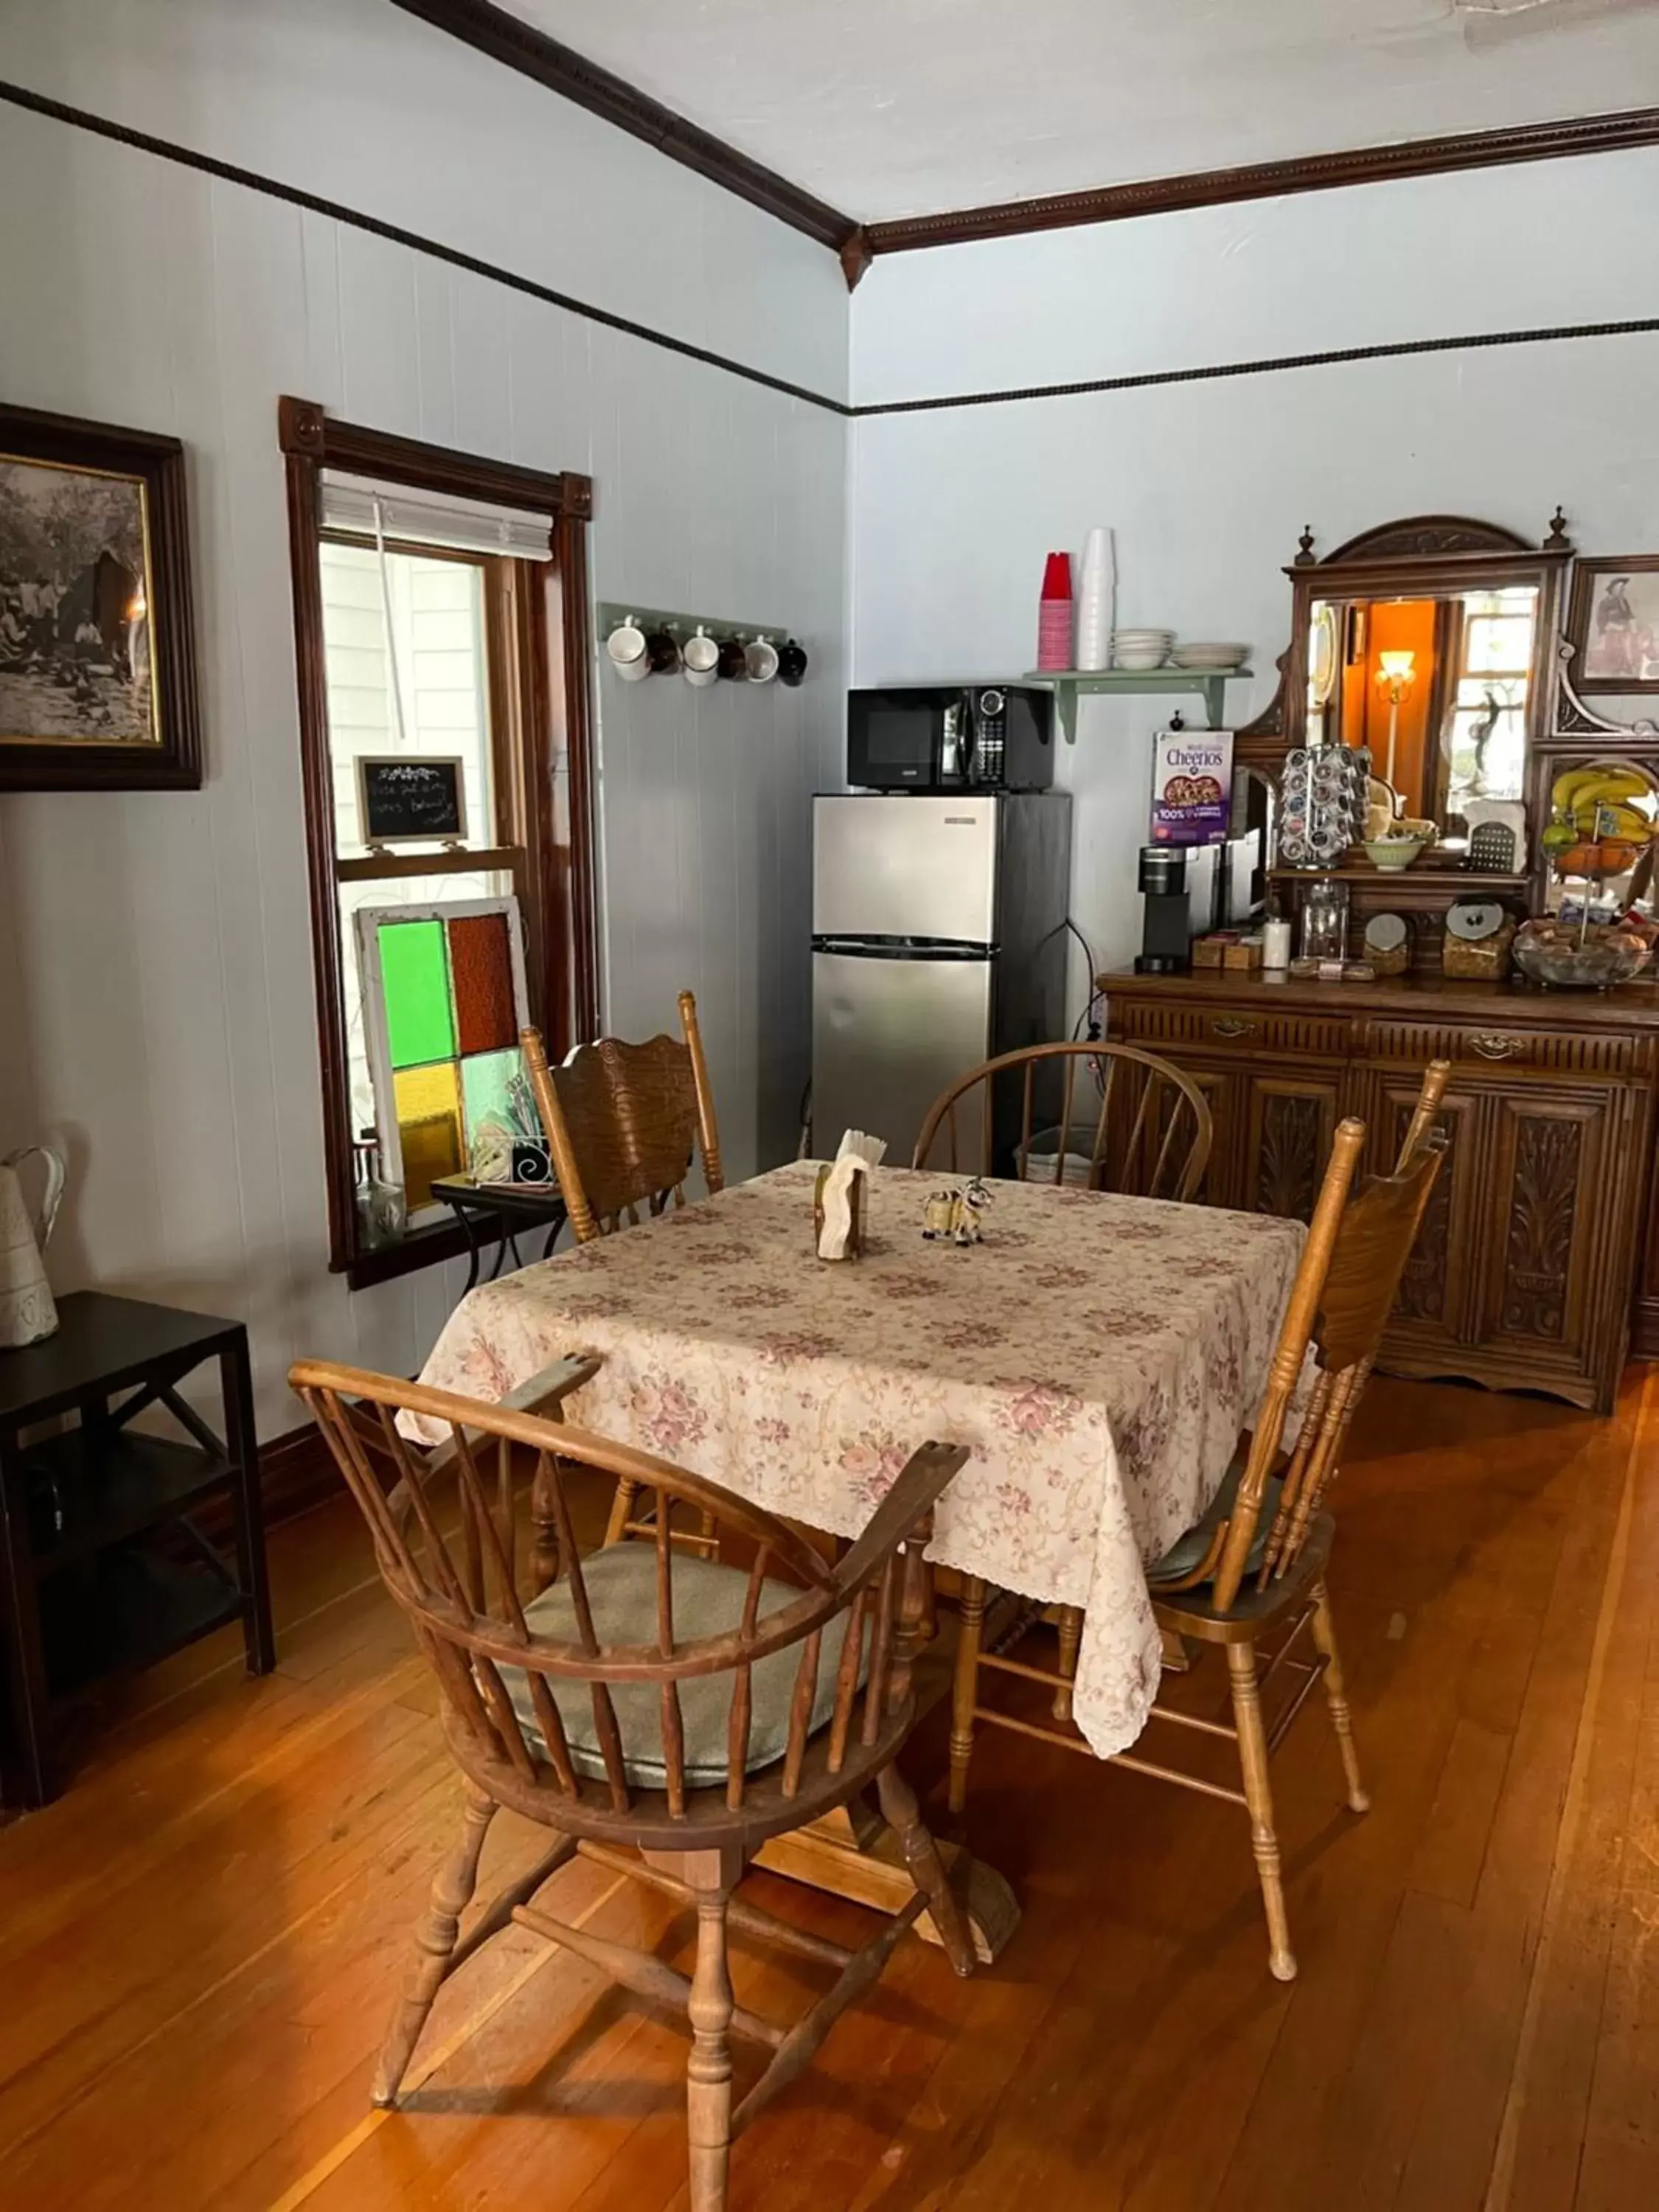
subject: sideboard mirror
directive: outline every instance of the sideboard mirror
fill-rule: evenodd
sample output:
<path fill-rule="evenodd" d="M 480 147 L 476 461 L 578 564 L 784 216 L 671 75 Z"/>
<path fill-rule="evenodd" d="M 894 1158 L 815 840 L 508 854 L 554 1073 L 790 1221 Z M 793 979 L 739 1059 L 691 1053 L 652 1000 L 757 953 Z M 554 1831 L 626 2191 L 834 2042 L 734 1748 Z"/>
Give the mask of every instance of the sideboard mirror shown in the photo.
<path fill-rule="evenodd" d="M 1529 757 L 1548 732 L 1562 571 L 1572 551 L 1559 515 L 1543 544 L 1534 547 L 1505 529 L 1463 518 L 1429 516 L 1394 522 L 1366 532 L 1317 561 L 1306 532 L 1300 556 L 1286 572 L 1293 583 L 1292 643 L 1283 665 L 1280 732 L 1285 746 L 1336 743 L 1370 748 L 1374 775 L 1396 791 L 1401 817 L 1436 825 L 1437 842 L 1461 848 L 1467 835 L 1466 811 L 1473 801 L 1522 802 Z"/>

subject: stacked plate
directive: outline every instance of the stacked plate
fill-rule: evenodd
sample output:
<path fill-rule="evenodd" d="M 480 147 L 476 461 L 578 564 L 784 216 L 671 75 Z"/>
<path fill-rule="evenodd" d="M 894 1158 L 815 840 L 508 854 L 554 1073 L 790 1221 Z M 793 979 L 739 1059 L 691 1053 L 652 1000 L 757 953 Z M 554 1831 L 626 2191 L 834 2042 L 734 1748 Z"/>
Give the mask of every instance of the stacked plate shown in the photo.
<path fill-rule="evenodd" d="M 1211 642 L 1184 642 L 1174 647 L 1171 657 L 1176 667 L 1195 671 L 1227 672 L 1242 668 L 1248 659 L 1249 648 L 1243 644 Z"/>
<path fill-rule="evenodd" d="M 1175 635 L 1172 630 L 1159 629 L 1118 629 L 1112 633 L 1112 665 L 1117 668 L 1146 672 L 1162 667 L 1168 659 Z"/>

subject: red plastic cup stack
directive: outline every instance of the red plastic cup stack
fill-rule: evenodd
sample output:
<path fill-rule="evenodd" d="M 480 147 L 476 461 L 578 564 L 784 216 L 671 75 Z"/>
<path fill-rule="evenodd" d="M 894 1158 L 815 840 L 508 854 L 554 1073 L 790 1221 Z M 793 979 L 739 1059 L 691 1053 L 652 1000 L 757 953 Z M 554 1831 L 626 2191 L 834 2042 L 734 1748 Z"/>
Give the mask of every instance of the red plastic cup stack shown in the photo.
<path fill-rule="evenodd" d="M 1048 555 L 1040 606 L 1037 668 L 1042 671 L 1061 671 L 1072 667 L 1073 606 L 1070 554 L 1061 550 Z"/>

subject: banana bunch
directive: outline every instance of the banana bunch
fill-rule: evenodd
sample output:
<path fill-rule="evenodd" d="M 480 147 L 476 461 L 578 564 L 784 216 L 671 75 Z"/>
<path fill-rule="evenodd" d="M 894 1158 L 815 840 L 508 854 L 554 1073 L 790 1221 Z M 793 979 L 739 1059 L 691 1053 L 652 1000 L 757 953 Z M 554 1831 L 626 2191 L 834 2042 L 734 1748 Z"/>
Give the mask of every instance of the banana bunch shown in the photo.
<path fill-rule="evenodd" d="M 1604 763 L 1568 769 L 1554 780 L 1551 797 L 1554 828 L 1571 833 L 1563 842 L 1604 834 L 1645 843 L 1654 832 L 1654 823 L 1650 814 L 1631 802 L 1638 799 L 1653 799 L 1654 786 L 1640 769 Z"/>

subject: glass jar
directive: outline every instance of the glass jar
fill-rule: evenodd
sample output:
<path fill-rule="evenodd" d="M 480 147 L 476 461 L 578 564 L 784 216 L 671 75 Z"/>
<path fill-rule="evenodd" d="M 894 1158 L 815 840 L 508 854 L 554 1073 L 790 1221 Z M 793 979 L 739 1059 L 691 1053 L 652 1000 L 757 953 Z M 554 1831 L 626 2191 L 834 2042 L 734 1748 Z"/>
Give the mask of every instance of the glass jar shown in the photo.
<path fill-rule="evenodd" d="M 1302 951 L 1304 957 L 1322 960 L 1345 960 L 1347 950 L 1350 895 L 1348 884 L 1330 877 L 1321 877 L 1310 883 L 1304 895 L 1302 915 Z"/>
<path fill-rule="evenodd" d="M 407 1229 L 407 1211 L 404 1190 L 384 1178 L 380 1170 L 379 1141 L 373 1130 L 366 1130 L 353 1148 L 357 1156 L 358 1168 L 356 1201 L 362 1249 L 374 1249 L 400 1242 Z"/>

